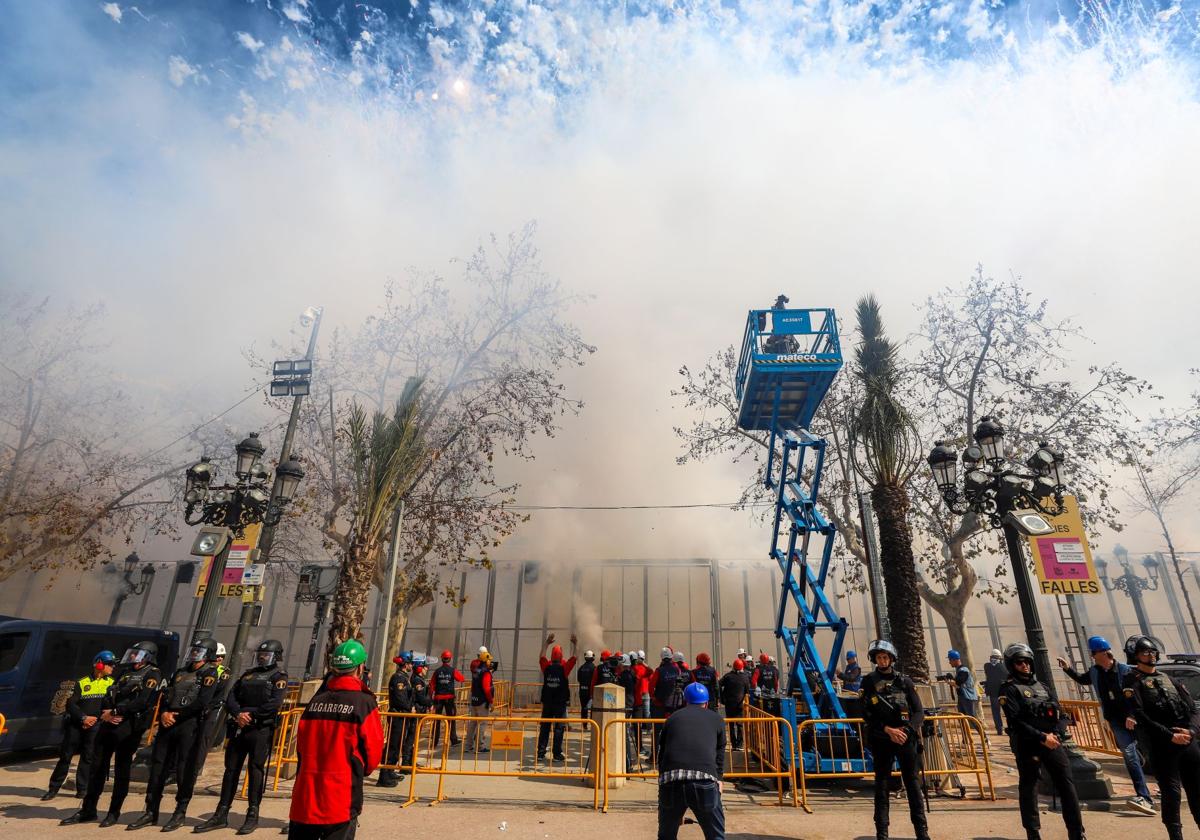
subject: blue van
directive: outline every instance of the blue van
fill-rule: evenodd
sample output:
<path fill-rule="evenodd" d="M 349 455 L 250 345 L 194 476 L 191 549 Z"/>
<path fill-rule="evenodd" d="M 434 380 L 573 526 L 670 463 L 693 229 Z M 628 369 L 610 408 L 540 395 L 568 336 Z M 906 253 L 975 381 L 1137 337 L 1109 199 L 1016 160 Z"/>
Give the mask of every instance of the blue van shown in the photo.
<path fill-rule="evenodd" d="M 29 620 L 0 615 L 0 713 L 6 717 L 6 731 L 0 738 L 0 752 L 55 746 L 61 741 L 61 717 L 50 711 L 55 695 L 63 683 L 76 680 L 88 674 L 95 654 L 104 649 L 112 650 L 119 659 L 127 648 L 140 641 L 154 641 L 158 647 L 157 663 L 165 674 L 173 673 L 179 653 L 178 633 L 142 628 L 63 622 Z"/>

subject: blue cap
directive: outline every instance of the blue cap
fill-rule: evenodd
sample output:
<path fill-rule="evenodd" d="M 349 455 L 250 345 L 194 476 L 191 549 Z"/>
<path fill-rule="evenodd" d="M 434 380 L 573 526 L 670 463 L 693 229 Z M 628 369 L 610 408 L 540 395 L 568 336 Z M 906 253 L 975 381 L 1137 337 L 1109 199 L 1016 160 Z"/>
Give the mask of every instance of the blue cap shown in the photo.
<path fill-rule="evenodd" d="M 94 656 L 93 665 L 101 663 L 111 665 L 116 663 L 116 658 L 114 652 L 107 650 L 102 650 Z"/>
<path fill-rule="evenodd" d="M 693 682 L 686 686 L 684 690 L 684 698 L 686 703 L 695 705 L 706 704 L 709 702 L 709 693 L 707 687 L 700 683 Z"/>
<path fill-rule="evenodd" d="M 857 654 L 855 650 L 850 650 L 846 652 L 846 659 L 848 660 L 853 658 L 857 658 Z"/>
<path fill-rule="evenodd" d="M 961 659 L 961 655 L 957 650 L 951 649 L 947 653 L 948 661 L 952 661 L 957 659 Z"/>
<path fill-rule="evenodd" d="M 1111 651 L 1111 646 L 1107 640 L 1101 636 L 1091 636 L 1087 641 L 1089 652 L 1093 654 L 1106 651 Z"/>

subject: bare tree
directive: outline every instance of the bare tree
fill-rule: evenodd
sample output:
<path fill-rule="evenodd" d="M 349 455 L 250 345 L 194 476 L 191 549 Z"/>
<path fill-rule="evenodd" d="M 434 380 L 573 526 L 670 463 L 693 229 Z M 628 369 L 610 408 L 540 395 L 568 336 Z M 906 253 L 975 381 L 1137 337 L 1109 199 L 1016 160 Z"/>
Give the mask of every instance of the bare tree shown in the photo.
<path fill-rule="evenodd" d="M 49 299 L 0 289 L 0 345 L 5 349 L 0 364 L 0 580 L 43 569 L 88 568 L 114 555 L 112 545 L 130 541 L 134 532 L 171 532 L 177 512 L 173 507 L 179 483 L 166 480 L 180 475 L 184 465 L 142 451 L 120 435 L 129 433 L 130 418 L 136 415 L 127 396 L 113 383 L 113 375 L 95 362 L 104 312 L 102 306 L 57 309 Z"/>
<path fill-rule="evenodd" d="M 1041 440 L 1053 441 L 1065 454 L 1070 491 L 1078 497 L 1086 524 L 1093 533 L 1102 524 L 1119 531 L 1124 526 L 1112 498 L 1113 471 L 1125 460 L 1126 431 L 1136 420 L 1128 405 L 1130 399 L 1150 396 L 1151 386 L 1113 364 L 1088 367 L 1082 375 L 1073 376 L 1069 368 L 1073 346 L 1085 338 L 1083 331 L 1068 320 L 1055 321 L 1049 317 L 1047 300 L 1036 301 L 1016 277 L 1002 282 L 986 276 L 980 266 L 963 286 L 945 289 L 926 301 L 913 382 L 921 383 L 922 427 L 928 439 L 943 438 L 962 448 L 970 439 L 981 414 L 1001 417 L 1008 433 L 1006 442 L 1017 451 L 1032 451 Z M 979 579 L 972 562 L 986 552 L 977 540 L 985 525 L 972 512 L 958 518 L 947 512 L 930 480 L 913 483 L 914 510 L 934 540 L 923 547 L 922 564 L 928 575 L 920 583 L 921 596 L 945 619 L 952 645 L 962 652 L 968 666 L 972 661 L 964 614 Z M 993 578 L 1007 576 L 1006 559 L 998 542 Z M 1004 589 L 993 585 L 989 592 L 1002 597 Z"/>
<path fill-rule="evenodd" d="M 1200 475 L 1200 458 L 1171 457 L 1167 452 L 1136 452 L 1131 450 L 1128 457 L 1128 464 L 1137 480 L 1136 489 L 1127 492 L 1136 513 L 1149 513 L 1154 516 L 1168 549 L 1180 590 L 1183 595 L 1196 636 L 1200 641 L 1200 627 L 1190 594 L 1185 582 L 1182 568 L 1167 520 L 1167 511 Z"/>
<path fill-rule="evenodd" d="M 384 587 L 383 542 L 360 553 L 354 546 L 361 511 L 351 464 L 351 412 L 356 404 L 369 413 L 388 411 L 413 377 L 424 382 L 412 429 L 422 446 L 390 505 L 369 507 L 385 514 L 403 500 L 404 515 L 396 586 L 390 597 L 392 615 L 387 647 L 396 649 L 411 610 L 440 596 L 453 603 L 462 597 L 448 572 L 461 567 L 491 567 L 491 554 L 528 516 L 511 509 L 517 484 L 499 479 L 497 461 L 534 458 L 534 440 L 555 435 L 562 417 L 579 412 L 584 404 L 568 395 L 558 376 L 564 367 L 582 365 L 593 350 L 564 316 L 580 299 L 543 270 L 532 224 L 502 240 L 493 238 L 458 265 L 462 272 L 452 280 L 426 272 L 411 272 L 406 283 L 386 286 L 382 307 L 356 329 L 335 333 L 318 360 L 313 392 L 322 398 L 306 401 L 301 439 L 309 441 L 306 463 L 310 496 L 304 500 L 304 522 L 322 536 L 325 551 L 343 562 L 328 644 L 359 633 L 370 586 Z"/>

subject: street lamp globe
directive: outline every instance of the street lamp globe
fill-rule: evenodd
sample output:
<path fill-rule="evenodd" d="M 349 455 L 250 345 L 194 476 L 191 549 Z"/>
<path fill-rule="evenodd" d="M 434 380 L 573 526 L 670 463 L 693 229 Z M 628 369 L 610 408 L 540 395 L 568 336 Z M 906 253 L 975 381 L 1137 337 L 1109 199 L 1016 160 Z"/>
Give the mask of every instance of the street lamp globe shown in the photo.
<path fill-rule="evenodd" d="M 1005 431 L 999 422 L 990 416 L 983 416 L 974 433 L 974 439 L 981 449 L 984 458 L 990 462 L 999 462 L 1004 460 L 1004 446 L 1003 442 Z"/>
<path fill-rule="evenodd" d="M 203 456 L 200 461 L 192 465 L 186 472 L 186 483 L 185 500 L 192 503 L 197 502 L 204 498 L 213 477 L 212 467 L 208 458 Z"/>
<path fill-rule="evenodd" d="M 237 457 L 236 473 L 243 478 L 250 474 L 252 469 L 265 452 L 265 448 L 259 439 L 258 433 L 252 432 L 235 446 Z"/>
<path fill-rule="evenodd" d="M 1146 569 L 1151 581 L 1155 582 L 1159 579 L 1160 567 L 1159 561 L 1151 555 L 1146 555 L 1142 561 L 1143 565 Z"/>
<path fill-rule="evenodd" d="M 927 461 L 933 473 L 937 486 L 944 491 L 955 486 L 957 479 L 957 452 L 945 445 L 944 441 L 935 441 L 935 446 L 928 456 Z"/>
<path fill-rule="evenodd" d="M 1116 544 L 1112 551 L 1114 556 L 1122 566 L 1128 567 L 1129 563 L 1128 558 L 1128 551 L 1122 544 Z"/>
<path fill-rule="evenodd" d="M 305 477 L 305 472 L 299 461 L 294 458 L 290 458 L 276 467 L 276 475 L 279 480 L 279 486 L 278 499 L 284 502 L 290 501 L 293 497 L 300 482 Z"/>
<path fill-rule="evenodd" d="M 1094 561 L 1094 566 L 1098 575 L 1102 578 L 1106 578 L 1107 574 L 1108 562 L 1102 558 L 1097 557 Z"/>
<path fill-rule="evenodd" d="M 124 561 L 124 569 L 126 574 L 130 575 L 136 570 L 139 563 L 141 562 L 135 550 L 127 556 Z"/>

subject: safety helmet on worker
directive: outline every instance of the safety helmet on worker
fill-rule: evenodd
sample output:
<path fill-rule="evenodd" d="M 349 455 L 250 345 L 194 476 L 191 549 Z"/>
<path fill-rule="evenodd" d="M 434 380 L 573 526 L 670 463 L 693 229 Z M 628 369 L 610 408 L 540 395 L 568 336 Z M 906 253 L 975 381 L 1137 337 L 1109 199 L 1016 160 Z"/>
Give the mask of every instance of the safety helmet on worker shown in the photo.
<path fill-rule="evenodd" d="M 1007 646 L 1004 651 L 1004 661 L 1007 668 L 1012 671 L 1017 661 L 1027 661 L 1032 665 L 1034 661 L 1034 657 L 1032 649 L 1026 644 L 1022 643 L 1014 643 Z"/>
<path fill-rule="evenodd" d="M 733 670 L 738 671 L 743 671 L 745 667 L 745 661 L 740 658 L 735 658 L 732 664 Z"/>
<path fill-rule="evenodd" d="M 453 653 L 449 650 L 443 650 L 440 657 L 442 662 L 449 663 L 453 658 Z"/>
<path fill-rule="evenodd" d="M 708 665 L 711 663 L 711 659 L 709 655 L 705 652 L 701 652 L 696 654 L 696 663 L 699 665 Z"/>
<path fill-rule="evenodd" d="M 488 648 L 481 645 L 478 649 L 477 654 L 480 658 L 484 657 L 485 655 L 489 654 Z"/>
<path fill-rule="evenodd" d="M 660 652 L 661 659 L 668 660 L 672 658 L 672 651 L 670 647 L 663 647 Z"/>
<path fill-rule="evenodd" d="M 620 658 L 620 663 L 622 666 L 629 667 L 632 665 L 632 660 L 630 654 L 623 654 Z"/>
<path fill-rule="evenodd" d="M 587 650 L 585 653 L 585 660 L 594 660 L 594 652 L 591 650 Z"/>
<path fill-rule="evenodd" d="M 674 662 L 680 664 L 685 663 L 685 657 L 683 651 L 674 651 L 672 657 Z"/>
<path fill-rule="evenodd" d="M 686 703 L 690 705 L 701 705 L 709 703 L 709 692 L 706 686 L 701 683 L 694 682 L 687 685 L 684 689 L 684 698 Z"/>
<path fill-rule="evenodd" d="M 760 664 L 765 665 L 769 664 L 771 658 L 765 653 L 760 653 L 759 660 Z"/>
<path fill-rule="evenodd" d="M 411 651 L 401 651 L 397 656 L 392 659 L 393 663 L 399 665 L 413 662 L 413 655 Z"/>
<path fill-rule="evenodd" d="M 1103 636 L 1090 636 L 1087 641 L 1089 652 L 1093 654 L 1111 651 L 1111 645 Z"/>
<path fill-rule="evenodd" d="M 996 660 L 998 661 L 1003 659 L 1003 655 L 1000 649 L 992 649 L 990 659 Z"/>
<path fill-rule="evenodd" d="M 644 650 L 637 650 L 637 658 L 644 662 L 646 658 L 646 654 Z"/>
<path fill-rule="evenodd" d="M 98 652 L 93 659 L 93 665 L 101 664 L 104 665 L 115 665 L 117 661 L 115 655 L 112 651 L 106 649 Z"/>
<path fill-rule="evenodd" d="M 857 659 L 857 655 L 856 651 L 852 650 L 848 650 L 845 655 L 847 660 Z"/>
<path fill-rule="evenodd" d="M 563 651 L 561 645 L 554 645 L 551 650 L 551 660 L 557 662 L 562 660 L 563 656 Z M 481 658 L 487 657 L 486 651 L 481 654 Z"/>
<path fill-rule="evenodd" d="M 227 654 L 225 646 L 219 640 L 216 644 L 215 653 L 215 657 L 220 658 L 225 657 Z"/>
<path fill-rule="evenodd" d="M 952 663 L 957 660 L 961 660 L 961 655 L 958 651 L 954 649 L 950 649 L 947 654 L 947 658 L 948 662 Z"/>
<path fill-rule="evenodd" d="M 877 665 L 877 655 L 882 652 L 890 655 L 894 664 L 898 659 L 898 653 L 896 648 L 890 641 L 882 639 L 877 639 L 870 642 L 867 653 L 870 662 Z"/>
<path fill-rule="evenodd" d="M 367 659 L 366 651 L 361 642 L 352 639 L 343 642 L 336 646 L 331 657 L 331 668 L 336 672 L 343 674 L 349 673 L 365 663 Z"/>
<path fill-rule="evenodd" d="M 601 661 L 605 661 L 611 658 L 611 652 L 607 649 L 602 649 L 600 656 Z"/>
<path fill-rule="evenodd" d="M 1138 654 L 1145 652 L 1150 652 L 1154 654 L 1154 661 L 1157 662 L 1162 652 L 1161 644 L 1152 636 L 1138 634 L 1132 636 L 1125 642 L 1124 649 L 1129 664 L 1133 665 L 1138 664 Z"/>

